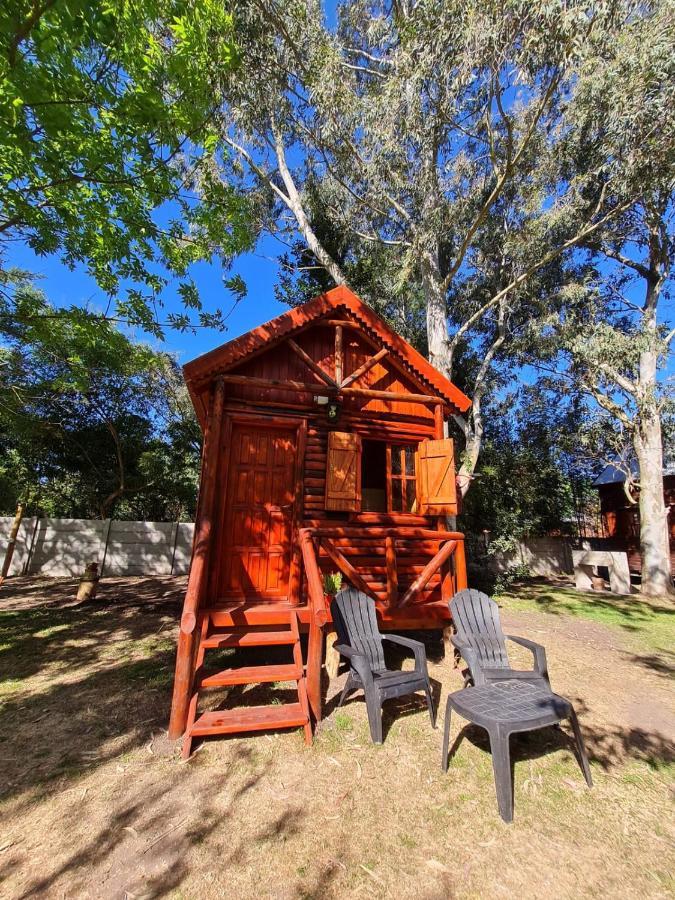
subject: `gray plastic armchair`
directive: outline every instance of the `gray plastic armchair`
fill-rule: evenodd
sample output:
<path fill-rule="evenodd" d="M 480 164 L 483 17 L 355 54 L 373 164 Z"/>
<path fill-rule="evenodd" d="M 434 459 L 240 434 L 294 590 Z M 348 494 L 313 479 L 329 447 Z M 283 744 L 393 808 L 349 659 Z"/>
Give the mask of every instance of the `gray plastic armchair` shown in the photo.
<path fill-rule="evenodd" d="M 466 589 L 455 594 L 449 605 L 457 633 L 450 639 L 467 664 L 469 672 L 468 682 L 476 686 L 509 679 L 517 679 L 542 681 L 550 687 L 545 648 L 534 641 L 513 635 L 505 635 L 502 630 L 497 603 L 485 594 L 474 589 Z M 511 667 L 506 648 L 507 639 L 528 649 L 532 653 L 534 666 L 532 670 L 516 670 Z"/>
<path fill-rule="evenodd" d="M 427 668 L 425 647 L 421 642 L 397 635 L 380 633 L 377 623 L 374 602 L 366 595 L 353 588 L 349 588 L 338 593 L 331 604 L 331 613 L 339 641 L 333 647 L 349 661 L 350 671 L 338 703 L 338 709 L 350 693 L 360 689 L 364 689 L 372 741 L 377 744 L 382 744 L 382 705 L 385 700 L 421 691 L 425 692 L 432 727 L 436 727 L 436 716 Z M 384 659 L 383 640 L 399 645 L 412 651 L 415 658 L 415 667 L 413 671 L 388 670 Z"/>

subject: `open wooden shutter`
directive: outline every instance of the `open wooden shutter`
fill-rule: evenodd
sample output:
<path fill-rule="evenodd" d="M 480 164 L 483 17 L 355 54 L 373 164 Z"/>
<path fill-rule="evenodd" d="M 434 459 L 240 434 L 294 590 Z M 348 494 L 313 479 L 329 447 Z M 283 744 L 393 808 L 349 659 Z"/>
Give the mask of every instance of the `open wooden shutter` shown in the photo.
<path fill-rule="evenodd" d="M 417 455 L 417 495 L 418 515 L 456 515 L 458 511 L 453 440 L 449 438 L 424 441 L 419 444 Z"/>
<path fill-rule="evenodd" d="M 325 505 L 326 510 L 353 511 L 361 511 L 361 438 L 358 434 L 338 432 L 329 432 L 326 476 Z"/>

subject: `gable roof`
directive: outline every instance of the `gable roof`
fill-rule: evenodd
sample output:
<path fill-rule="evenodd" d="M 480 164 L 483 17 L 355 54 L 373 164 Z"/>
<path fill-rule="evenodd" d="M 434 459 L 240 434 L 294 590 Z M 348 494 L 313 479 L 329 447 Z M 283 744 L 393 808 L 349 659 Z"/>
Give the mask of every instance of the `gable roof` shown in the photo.
<path fill-rule="evenodd" d="M 375 338 L 394 353 L 405 369 L 428 385 L 436 393 L 461 412 L 465 412 L 471 405 L 469 398 L 417 351 L 386 324 L 384 320 L 347 287 L 338 286 L 226 343 L 186 364 L 183 369 L 185 377 L 192 394 L 194 385 L 242 363 L 245 359 L 271 347 L 337 310 L 344 309 Z"/>
<path fill-rule="evenodd" d="M 626 479 L 627 468 L 630 472 L 632 477 L 639 481 L 639 467 L 637 459 L 632 454 L 628 460 L 617 457 L 616 462 L 607 464 L 606 466 L 595 480 L 592 486 L 597 487 L 610 484 L 622 484 Z M 663 467 L 663 478 L 675 475 L 675 459 L 668 456 L 668 454 L 664 454 Z"/>

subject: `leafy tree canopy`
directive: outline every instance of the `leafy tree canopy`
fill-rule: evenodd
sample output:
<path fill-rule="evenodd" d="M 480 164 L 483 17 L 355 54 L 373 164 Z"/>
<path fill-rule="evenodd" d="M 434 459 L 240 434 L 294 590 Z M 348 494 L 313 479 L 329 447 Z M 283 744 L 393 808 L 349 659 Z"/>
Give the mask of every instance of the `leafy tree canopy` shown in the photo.
<path fill-rule="evenodd" d="M 11 299 L 0 298 L 0 453 L 0 512 L 9 514 L 18 500 L 27 501 L 29 509 L 53 516 L 158 519 L 191 518 L 194 514 L 199 462 L 200 434 L 181 375 L 172 357 L 131 340 L 112 324 L 73 306 L 65 311 L 53 308 L 23 273 L 12 273 L 16 288 Z"/>
<path fill-rule="evenodd" d="M 219 325 L 221 316 L 205 313 L 190 274 L 191 263 L 217 256 L 226 267 L 232 256 L 250 244 L 248 202 L 217 176 L 212 164 L 219 137 L 213 125 L 214 100 L 205 74 L 214 64 L 234 72 L 238 65 L 231 15 L 219 0 L 94 0 L 10 0 L 0 5 L 0 260 L 10 241 L 23 240 L 39 255 L 57 254 L 69 265 L 83 263 L 116 305 L 116 316 L 142 326 L 148 333 L 161 334 L 163 325 L 186 328 L 195 310 L 203 324 Z M 177 279 L 185 311 L 159 316 L 157 309 L 167 279 Z M 225 283 L 240 294 L 243 287 L 237 278 Z"/>

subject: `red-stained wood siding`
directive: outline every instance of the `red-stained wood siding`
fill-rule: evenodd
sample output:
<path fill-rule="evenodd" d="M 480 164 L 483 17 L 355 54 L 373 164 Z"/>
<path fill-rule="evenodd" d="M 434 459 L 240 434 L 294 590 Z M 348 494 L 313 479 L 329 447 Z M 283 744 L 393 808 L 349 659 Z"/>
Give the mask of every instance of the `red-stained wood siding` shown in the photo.
<path fill-rule="evenodd" d="M 283 343 L 230 370 L 228 374 L 279 380 L 288 380 L 313 384 L 321 383 L 309 368 L 287 344 Z M 409 393 L 429 393 L 411 378 L 398 371 L 389 358 L 385 357 L 358 380 L 354 387 Z M 433 423 L 433 409 L 418 403 L 350 397 L 344 399 L 343 407 L 346 412 L 381 413 L 410 417 L 423 422 Z M 331 376 L 335 376 L 334 354 L 335 344 L 335 331 L 334 327 L 318 325 L 295 336 L 296 343 Z M 312 394 L 273 388 L 248 387 L 243 385 L 231 385 L 228 390 L 229 397 L 252 402 L 268 401 L 310 407 L 316 405 Z M 345 328 L 343 335 L 344 377 L 349 376 L 378 351 L 361 336 L 349 328 Z"/>

